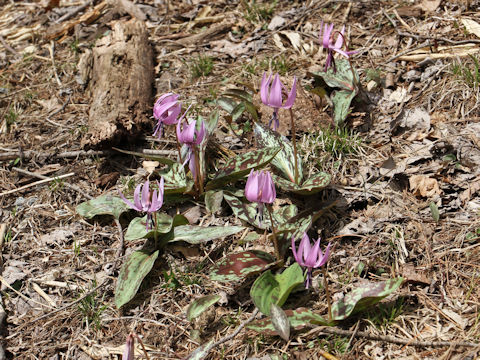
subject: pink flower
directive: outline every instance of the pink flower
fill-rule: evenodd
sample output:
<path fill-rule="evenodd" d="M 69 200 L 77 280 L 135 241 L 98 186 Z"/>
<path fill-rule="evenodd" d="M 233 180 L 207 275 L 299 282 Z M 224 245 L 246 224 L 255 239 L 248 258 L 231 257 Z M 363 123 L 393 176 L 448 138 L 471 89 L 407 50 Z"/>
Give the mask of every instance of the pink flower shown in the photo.
<path fill-rule="evenodd" d="M 178 117 L 181 111 L 181 104 L 178 100 L 179 95 L 171 93 L 166 93 L 159 98 L 154 105 L 153 112 L 154 118 L 158 121 L 153 134 L 155 137 L 158 133 L 158 137 L 161 138 L 163 132 L 163 128 L 164 124 L 170 125 L 174 124 L 178 122 Z"/>
<path fill-rule="evenodd" d="M 125 348 L 125 349 L 122 356 L 122 360 L 134 360 L 134 353 L 135 351 L 134 346 L 135 338 L 134 334 L 129 334 L 127 337 Z"/>
<path fill-rule="evenodd" d="M 245 196 L 250 202 L 254 202 L 258 203 L 257 211 L 260 216 L 260 224 L 262 221 L 263 207 L 265 203 L 272 204 L 276 197 L 276 192 L 274 183 L 271 176 L 270 172 L 266 171 L 255 171 L 252 169 L 248 177 L 245 188 Z"/>
<path fill-rule="evenodd" d="M 323 26 L 323 39 L 322 36 L 322 28 L 320 31 L 319 37 L 321 40 L 323 47 L 328 51 L 326 63 L 325 67 L 325 71 L 333 64 L 334 70 L 335 72 L 335 65 L 333 55 L 334 51 L 348 58 L 357 51 L 344 51 L 341 49 L 344 42 L 344 38 L 345 26 L 343 26 L 341 31 L 338 34 L 335 43 L 333 43 L 333 38 L 332 33 L 334 24 L 323 24 L 322 20 L 321 29 Z"/>
<path fill-rule="evenodd" d="M 274 110 L 272 118 L 269 123 L 269 127 L 274 120 L 274 131 L 278 128 L 279 124 L 278 115 L 278 108 L 290 109 L 293 105 L 295 101 L 296 97 L 296 76 L 293 82 L 292 87 L 284 103 L 282 92 L 284 89 L 286 94 L 287 90 L 280 80 L 279 74 L 277 73 L 274 78 L 272 83 L 272 76 L 270 73 L 267 79 L 266 73 L 264 73 L 261 84 L 260 92 L 260 96 L 263 103 L 264 104 L 273 108 Z"/>
<path fill-rule="evenodd" d="M 143 185 L 139 184 L 136 188 L 134 192 L 134 201 L 133 203 L 125 198 L 125 197 L 120 191 L 120 196 L 125 203 L 131 208 L 137 211 L 147 213 L 147 218 L 146 229 L 149 230 L 152 219 L 152 214 L 157 211 L 161 208 L 163 204 L 164 190 L 164 180 L 162 176 L 159 184 L 157 181 L 158 187 L 158 191 L 154 190 L 152 194 L 149 188 L 149 181 L 147 180 Z"/>
<path fill-rule="evenodd" d="M 196 177 L 196 161 L 193 150 L 193 147 L 201 144 L 205 138 L 207 133 L 206 131 L 204 122 L 202 120 L 199 131 L 196 129 L 196 125 L 197 121 L 194 120 L 189 124 L 187 119 L 184 125 L 182 120 L 180 120 L 177 125 L 177 136 L 179 143 L 184 144 L 188 147 L 188 154 L 184 162 L 184 166 L 189 161 L 189 168 L 194 178 Z"/>
<path fill-rule="evenodd" d="M 294 257 L 296 261 L 299 265 L 307 268 L 307 277 L 305 283 L 305 287 L 308 289 L 311 284 L 312 270 L 314 268 L 319 268 L 327 263 L 330 252 L 331 243 L 329 243 L 326 249 L 324 255 L 320 248 L 320 239 L 317 240 L 312 248 L 310 244 L 310 240 L 307 234 L 304 233 L 297 252 L 295 249 L 295 239 L 292 235 L 292 250 Z"/>

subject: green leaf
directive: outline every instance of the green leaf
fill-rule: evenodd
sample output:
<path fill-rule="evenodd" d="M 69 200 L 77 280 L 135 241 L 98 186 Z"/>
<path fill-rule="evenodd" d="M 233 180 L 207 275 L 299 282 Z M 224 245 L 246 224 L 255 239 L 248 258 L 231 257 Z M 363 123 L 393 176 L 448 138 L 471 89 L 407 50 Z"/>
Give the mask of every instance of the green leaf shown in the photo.
<path fill-rule="evenodd" d="M 206 121 L 205 119 L 205 125 L 207 132 L 209 136 L 214 133 L 215 130 L 218 124 L 219 118 L 219 114 L 218 110 L 214 110 L 210 115 Z"/>
<path fill-rule="evenodd" d="M 438 222 L 440 217 L 439 210 L 435 202 L 431 201 L 429 205 L 431 212 L 432 217 L 435 222 Z"/>
<path fill-rule="evenodd" d="M 258 118 L 258 113 L 257 109 L 253 103 L 251 102 L 245 101 L 244 103 L 247 111 L 252 117 L 255 121 L 258 121 L 259 117 Z"/>
<path fill-rule="evenodd" d="M 273 325 L 279 335 L 286 341 L 288 341 L 290 336 L 290 324 L 287 316 L 281 307 L 273 303 L 270 310 L 271 312 L 270 316 Z"/>
<path fill-rule="evenodd" d="M 156 232 L 160 239 L 164 239 L 163 234 L 169 234 L 175 227 L 188 224 L 188 220 L 182 215 L 177 214 L 173 218 L 168 215 L 164 213 L 157 213 L 157 225 L 155 229 L 146 230 L 146 222 L 147 216 L 140 218 L 134 218 L 130 223 L 127 229 L 125 236 L 125 240 L 129 241 L 136 240 L 142 238 L 153 238 Z M 173 231 L 171 235 L 168 240 L 173 237 Z"/>
<path fill-rule="evenodd" d="M 265 252 L 257 250 L 251 250 L 238 253 L 230 254 L 223 258 L 214 265 L 210 274 L 210 279 L 217 281 L 240 281 L 251 275 L 261 272 L 273 265 L 275 260 L 273 256 Z"/>
<path fill-rule="evenodd" d="M 291 327 L 295 330 L 300 330 L 311 324 L 328 326 L 330 324 L 319 315 L 315 313 L 309 309 L 305 308 L 299 308 L 294 310 L 284 310 L 289 322 Z M 271 318 L 267 317 L 268 318 L 261 319 L 251 323 L 246 326 L 248 328 L 268 336 L 278 335 L 277 331 L 272 323 Z"/>
<path fill-rule="evenodd" d="M 187 321 L 191 321 L 202 314 L 206 309 L 213 305 L 221 299 L 221 295 L 208 295 L 194 300 L 189 306 L 187 310 Z"/>
<path fill-rule="evenodd" d="M 129 210 L 128 206 L 121 198 L 113 196 L 110 194 L 105 194 L 96 198 L 80 204 L 76 208 L 76 212 L 80 215 L 86 218 L 92 218 L 98 215 L 112 215 L 118 220 L 121 214 Z"/>
<path fill-rule="evenodd" d="M 147 159 L 157 161 L 160 163 L 168 165 L 172 165 L 177 162 L 176 161 L 171 159 L 155 155 L 141 153 L 132 151 L 124 150 L 113 147 L 112 148 L 113 150 L 126 154 L 137 156 Z"/>
<path fill-rule="evenodd" d="M 343 320 L 354 314 L 372 306 L 380 301 L 387 296 L 394 292 L 403 282 L 403 278 L 391 279 L 386 281 L 375 283 L 369 283 L 355 289 L 336 302 L 332 306 L 332 319 L 336 321 Z"/>
<path fill-rule="evenodd" d="M 241 117 L 241 116 L 245 110 L 246 109 L 245 104 L 244 102 L 240 102 L 233 110 L 231 114 L 232 117 L 232 121 L 236 121 L 237 119 Z"/>
<path fill-rule="evenodd" d="M 282 190 L 295 193 L 301 195 L 309 195 L 314 194 L 320 191 L 326 187 L 330 184 L 331 176 L 330 174 L 323 172 L 319 172 L 303 182 L 301 185 L 298 185 L 293 182 L 273 174 L 272 175 L 275 185 L 281 188 Z"/>
<path fill-rule="evenodd" d="M 262 147 L 272 147 L 281 149 L 271 162 L 273 165 L 289 179 L 294 183 L 294 154 L 293 147 L 287 138 L 275 132 L 259 122 L 255 122 L 254 127 L 254 132 L 255 136 Z M 301 159 L 297 153 L 298 173 L 298 182 L 301 183 L 303 178 L 303 168 Z"/>
<path fill-rule="evenodd" d="M 236 89 L 234 88 L 226 91 L 223 95 L 236 98 L 240 100 L 252 103 L 253 101 L 252 95 L 248 92 L 244 90 L 240 89 Z"/>
<path fill-rule="evenodd" d="M 211 339 L 210 341 L 196 349 L 195 351 L 190 354 L 186 360 L 202 360 L 206 358 L 206 357 L 209 353 L 208 349 L 210 349 L 210 346 L 214 343 L 215 339 Z"/>
<path fill-rule="evenodd" d="M 255 281 L 250 290 L 250 294 L 254 303 L 264 315 L 269 315 L 271 304 L 283 305 L 294 288 L 304 283 L 304 276 L 301 267 L 295 262 L 280 274 L 272 275 L 271 271 L 266 271 L 259 277 Z"/>
<path fill-rule="evenodd" d="M 244 177 L 246 175 L 253 169 L 257 169 L 265 166 L 273 159 L 280 149 L 278 148 L 265 148 L 239 155 L 227 161 L 225 165 L 217 171 L 217 173 L 213 180 L 207 183 L 205 187 L 206 190 L 210 190 L 221 187 L 230 182 L 232 182 Z"/>
<path fill-rule="evenodd" d="M 221 210 L 221 207 L 224 195 L 222 190 L 216 191 L 212 190 L 205 192 L 205 204 L 206 208 L 210 213 L 214 214 Z"/>
<path fill-rule="evenodd" d="M 229 236 L 237 233 L 245 229 L 244 227 L 240 226 L 214 226 L 204 227 L 188 225 L 182 225 L 174 228 L 174 237 L 168 242 L 184 241 L 191 244 L 198 244 L 212 240 Z"/>
<path fill-rule="evenodd" d="M 333 91 L 331 98 L 334 106 L 333 112 L 334 110 L 334 122 L 338 125 L 343 123 L 347 117 L 350 111 L 350 106 L 353 99 L 356 95 L 356 92 L 348 90 Z"/>
<path fill-rule="evenodd" d="M 139 250 L 132 253 L 121 268 L 117 282 L 115 293 L 115 303 L 118 309 L 119 308 L 129 302 L 136 294 L 144 278 L 151 270 L 159 254 L 158 250 L 153 253 L 148 252 L 143 250 Z"/>
<path fill-rule="evenodd" d="M 229 193 L 224 192 L 224 198 L 227 202 L 236 216 L 240 219 L 260 229 L 267 229 L 271 227 L 270 219 L 268 211 L 265 206 L 261 215 L 262 220 L 260 223 L 260 216 L 257 216 L 258 208 L 258 203 L 244 203 L 239 199 Z M 273 212 L 273 219 L 276 226 L 280 226 L 296 215 L 298 210 L 296 206 L 292 204 L 281 207 L 280 210 Z"/>
<path fill-rule="evenodd" d="M 146 224 L 147 216 L 134 218 L 130 223 L 125 234 L 125 240 L 130 241 L 145 238 L 153 237 L 156 230 L 158 234 L 164 233 L 168 233 L 171 229 L 173 220 L 170 216 L 165 213 L 157 213 L 157 225 L 155 229 L 146 230 Z"/>
<path fill-rule="evenodd" d="M 237 104 L 238 103 L 229 97 L 225 97 L 223 96 L 217 99 L 217 105 L 230 114 L 232 114 L 233 111 L 237 105 Z"/>
<path fill-rule="evenodd" d="M 167 195 L 178 194 L 182 194 L 191 190 L 193 186 L 193 182 L 187 179 L 183 164 L 175 163 L 165 171 L 158 171 L 158 176 L 163 176 L 164 180 L 164 194 Z"/>
<path fill-rule="evenodd" d="M 333 68 L 329 68 L 326 72 L 319 72 L 314 74 L 314 76 L 322 78 L 329 87 L 334 88 L 339 88 L 345 90 L 351 91 L 355 91 L 354 83 L 358 83 L 359 79 L 357 72 L 354 69 L 355 78 L 355 82 L 353 80 L 353 76 L 349 61 L 345 59 L 336 59 L 335 62 L 336 68 L 336 72 L 334 72 Z"/>

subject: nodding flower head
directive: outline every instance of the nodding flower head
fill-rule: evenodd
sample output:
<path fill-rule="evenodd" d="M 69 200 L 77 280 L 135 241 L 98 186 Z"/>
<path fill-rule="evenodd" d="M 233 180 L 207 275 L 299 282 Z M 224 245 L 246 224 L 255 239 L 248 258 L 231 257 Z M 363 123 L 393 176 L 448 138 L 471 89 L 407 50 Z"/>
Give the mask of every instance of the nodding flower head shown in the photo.
<path fill-rule="evenodd" d="M 345 25 L 339 33 L 337 30 L 337 38 L 335 42 L 333 42 L 333 36 L 335 33 L 332 34 L 334 26 L 334 24 L 324 24 L 322 20 L 321 29 L 319 35 L 320 41 L 325 49 L 328 51 L 326 63 L 325 68 L 325 72 L 333 64 L 334 71 L 336 70 L 333 55 L 334 51 L 348 58 L 353 54 L 357 51 L 345 51 L 341 49 L 343 45 L 344 41 Z M 322 34 L 322 27 L 323 29 L 323 37 Z"/>
<path fill-rule="evenodd" d="M 125 197 L 120 191 L 120 196 L 125 203 L 131 208 L 137 211 L 147 213 L 147 218 L 146 229 L 149 230 L 152 219 L 152 214 L 159 210 L 163 206 L 164 190 L 164 180 L 162 176 L 159 184 L 157 181 L 158 190 L 150 191 L 150 184 L 148 180 L 143 184 L 139 184 L 136 188 L 134 192 L 134 201 L 133 203 L 125 198 Z"/>
<path fill-rule="evenodd" d="M 129 334 L 127 337 L 125 347 L 125 349 L 122 356 L 122 360 L 134 360 L 134 355 L 135 351 L 134 347 L 135 343 L 135 335 L 133 334 Z"/>
<path fill-rule="evenodd" d="M 307 268 L 307 275 L 305 283 L 305 287 L 308 289 L 311 284 L 312 272 L 312 268 L 319 268 L 327 263 L 330 252 L 331 243 L 329 243 L 324 253 L 323 254 L 320 248 L 320 238 L 316 241 L 313 247 L 311 247 L 310 240 L 307 234 L 305 232 L 301 241 L 297 251 L 295 247 L 295 239 L 292 235 L 292 250 L 294 257 L 296 261 L 299 265 Z"/>
<path fill-rule="evenodd" d="M 206 131 L 204 122 L 202 120 L 199 131 L 196 129 L 196 125 L 197 121 L 193 120 L 190 124 L 187 119 L 184 125 L 183 121 L 179 121 L 176 128 L 178 141 L 182 144 L 184 144 L 190 147 L 201 144 L 204 139 L 206 135 Z"/>
<path fill-rule="evenodd" d="M 153 135 L 161 138 L 163 132 L 163 128 L 164 124 L 169 125 L 176 124 L 181 111 L 181 104 L 178 100 L 179 95 L 171 93 L 166 93 L 159 98 L 154 105 L 153 112 L 154 117 L 157 121 L 157 125 L 155 127 Z"/>
<path fill-rule="evenodd" d="M 270 172 L 266 171 L 255 171 L 252 169 L 247 180 L 245 188 L 245 195 L 248 201 L 264 204 L 265 203 L 273 203 L 276 197 L 276 192 L 274 183 L 271 176 Z"/>
<path fill-rule="evenodd" d="M 272 82 L 272 73 L 267 76 L 265 72 L 261 82 L 260 93 L 261 101 L 266 105 L 272 107 L 274 110 L 272 118 L 269 124 L 270 127 L 273 120 L 274 122 L 274 131 L 278 128 L 279 124 L 278 115 L 278 108 L 290 109 L 293 105 L 295 101 L 296 97 L 296 76 L 293 82 L 292 87 L 284 102 L 283 91 L 287 94 L 287 90 L 280 80 L 279 73 L 275 74 Z"/>

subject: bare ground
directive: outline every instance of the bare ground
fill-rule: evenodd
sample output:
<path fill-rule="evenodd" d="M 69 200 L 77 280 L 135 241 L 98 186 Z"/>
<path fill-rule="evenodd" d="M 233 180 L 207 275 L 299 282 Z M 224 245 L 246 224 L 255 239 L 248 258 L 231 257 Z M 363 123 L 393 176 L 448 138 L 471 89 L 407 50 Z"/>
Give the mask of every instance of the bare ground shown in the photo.
<path fill-rule="evenodd" d="M 302 85 L 296 107 L 303 157 L 309 165 L 308 171 L 325 170 L 332 174 L 332 185 L 318 196 L 323 200 L 342 199 L 314 225 L 320 235 L 335 244 L 328 269 L 333 293 L 342 294 L 364 279 L 382 279 L 402 275 L 406 280 L 400 289 L 378 306 L 340 325 L 335 335 L 322 328 L 293 333 L 289 342 L 246 330 L 212 350 L 210 359 L 280 358 L 299 359 L 335 358 L 348 359 L 473 359 L 478 356 L 479 346 L 458 346 L 459 342 L 477 344 L 480 333 L 480 241 L 480 189 L 479 30 L 463 20 L 475 20 L 480 12 L 479 1 L 426 1 L 398 3 L 393 1 L 278 1 L 275 5 L 242 1 L 136 1 L 137 13 L 97 1 L 78 12 L 72 11 L 84 2 L 61 0 L 59 6 L 47 11 L 44 4 L 29 0 L 22 2 L 4 1 L 0 13 L 0 162 L 1 237 L 3 265 L 1 294 L 6 316 L 2 328 L 4 359 L 101 359 L 120 358 L 127 333 L 134 331 L 141 336 L 151 359 L 182 359 L 207 341 L 229 335 L 255 311 L 248 295 L 249 283 L 242 286 L 216 283 L 207 278 L 208 267 L 228 251 L 255 248 L 273 250 L 263 242 L 240 242 L 240 235 L 199 246 L 169 247 L 133 302 L 119 312 L 112 301 L 119 265 L 116 255 L 121 242 L 117 225 L 110 219 L 84 220 L 75 213 L 75 206 L 91 197 L 123 189 L 130 179 L 140 180 L 145 173 L 140 159 L 112 152 L 87 153 L 91 89 L 79 83 L 78 59 L 117 23 L 138 16 L 146 25 L 154 51 L 155 89 L 150 100 L 169 90 L 196 104 L 197 112 L 209 114 L 218 95 L 241 82 L 257 90 L 264 70 L 279 70 L 289 84 L 295 74 Z M 308 90 L 313 82 L 310 73 L 322 69 L 325 58 L 317 43 L 321 20 L 346 25 L 350 48 L 359 50 L 352 60 L 368 93 L 368 101 L 356 105 L 346 122 L 354 134 L 322 136 L 331 126 L 331 108 Z M 122 148 L 174 150 L 173 133 L 168 131 L 165 140 L 155 140 L 147 128 L 144 136 L 125 136 L 115 145 Z M 192 324 L 186 320 L 185 310 L 194 298 L 215 292 L 225 294 L 226 300 Z M 189 203 L 166 211 L 187 213 L 192 223 L 239 223 L 226 207 L 215 220 L 196 204 Z M 238 141 L 222 117 L 218 142 L 225 148 L 240 151 L 252 147 L 251 137 Z M 296 304 L 326 311 L 324 294 L 317 286 Z M 194 64 L 199 64 L 199 56 L 213 59 L 212 72 L 195 78 Z M 268 30 L 273 15 L 284 19 L 281 26 Z M 269 120 L 269 110 L 259 105 L 264 123 Z M 79 22 L 81 16 L 97 11 L 99 16 Z M 127 255 L 142 242 L 126 243 Z M 439 220 L 433 217 L 430 204 L 439 211 Z M 36 185 L 40 175 L 51 179 Z M 283 123 L 279 131 L 288 134 L 289 128 Z M 52 177 L 66 174 L 65 179 L 52 181 Z M 291 33 L 300 34 L 300 41 L 292 40 Z M 396 338 L 406 340 L 407 344 L 394 343 Z M 69 21 L 79 23 L 67 29 Z M 70 21 L 60 18 L 70 13 Z"/>

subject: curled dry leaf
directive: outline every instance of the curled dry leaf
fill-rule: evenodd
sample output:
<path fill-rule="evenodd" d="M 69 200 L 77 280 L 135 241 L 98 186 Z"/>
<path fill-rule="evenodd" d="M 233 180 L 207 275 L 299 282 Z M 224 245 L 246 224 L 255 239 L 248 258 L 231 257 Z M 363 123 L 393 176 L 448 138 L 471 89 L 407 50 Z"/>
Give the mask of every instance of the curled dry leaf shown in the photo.
<path fill-rule="evenodd" d="M 410 186 L 410 190 L 412 190 L 415 196 L 427 197 L 428 198 L 432 197 L 436 195 L 440 195 L 441 193 L 437 180 L 424 175 L 412 175 L 409 180 Z"/>

